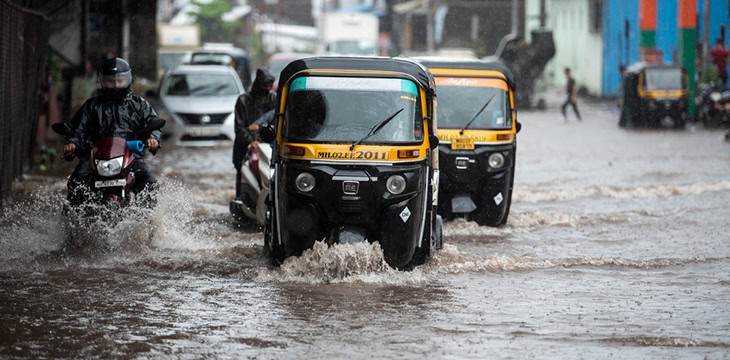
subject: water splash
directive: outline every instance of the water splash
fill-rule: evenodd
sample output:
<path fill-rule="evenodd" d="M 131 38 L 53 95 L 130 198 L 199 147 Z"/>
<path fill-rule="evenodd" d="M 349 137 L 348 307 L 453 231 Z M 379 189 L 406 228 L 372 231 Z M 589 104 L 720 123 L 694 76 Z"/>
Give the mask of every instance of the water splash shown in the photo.
<path fill-rule="evenodd" d="M 358 282 L 362 283 L 395 284 L 401 285 L 422 283 L 428 281 L 428 277 L 418 268 L 407 272 L 397 270 L 392 268 L 386 263 L 379 243 L 371 243 L 365 242 L 350 244 L 336 244 L 329 246 L 323 242 L 316 242 L 312 249 L 306 250 L 300 257 L 288 257 L 278 269 L 261 271 L 257 277 L 257 281 L 264 281 L 289 282 L 315 284 L 328 283 L 349 283 Z"/>
<path fill-rule="evenodd" d="M 212 268 L 231 259 L 241 262 L 241 256 L 250 256 L 251 252 L 230 250 L 236 248 L 260 248 L 260 234 L 246 234 L 235 228 L 227 214 L 218 214 L 208 209 L 201 199 L 211 195 L 206 193 L 201 194 L 185 186 L 181 182 L 164 177 L 160 178 L 156 206 L 150 210 L 133 201 L 129 206 L 120 210 L 118 221 L 110 222 L 92 214 L 103 213 L 92 207 L 87 211 L 63 211 L 66 200 L 65 181 L 59 181 L 52 186 L 34 186 L 34 190 L 5 205 L 0 220 L 0 258 L 3 265 L 13 268 L 27 268 L 28 263 L 37 261 L 41 257 L 51 257 L 56 267 L 74 264 L 82 266 L 111 266 L 134 263 L 149 264 L 158 261 L 170 268 L 176 268 L 175 262 L 203 264 L 209 261 Z M 54 257 L 54 253 L 61 253 L 69 232 L 74 238 L 79 237 L 88 247 L 79 252 L 70 252 L 68 257 Z"/>

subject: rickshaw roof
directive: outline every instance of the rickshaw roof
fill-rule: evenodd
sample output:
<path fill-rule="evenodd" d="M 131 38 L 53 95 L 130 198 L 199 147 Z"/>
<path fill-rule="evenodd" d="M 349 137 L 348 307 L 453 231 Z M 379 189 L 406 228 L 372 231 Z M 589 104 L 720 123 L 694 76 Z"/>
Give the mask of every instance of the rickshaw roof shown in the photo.
<path fill-rule="evenodd" d="M 502 63 L 493 61 L 487 61 L 475 59 L 469 59 L 433 56 L 426 56 L 422 57 L 414 57 L 413 59 L 422 64 L 428 68 L 451 68 L 458 69 L 481 70 L 491 70 L 501 72 L 506 78 L 509 85 L 513 90 L 515 86 L 514 76 L 510 69 Z"/>
<path fill-rule="evenodd" d="M 632 64 L 625 69 L 625 75 L 634 74 L 638 74 L 642 72 L 647 69 L 677 69 L 684 70 L 683 66 L 676 64 L 659 63 L 643 62 L 637 62 Z"/>
<path fill-rule="evenodd" d="M 435 85 L 432 74 L 422 65 L 410 59 L 402 58 L 376 57 L 336 56 L 319 56 L 300 59 L 292 61 L 281 71 L 279 83 L 284 85 L 288 82 L 298 73 L 305 70 L 345 70 L 384 71 L 400 73 L 409 75 L 417 81 L 419 85 L 423 87 L 431 93 L 435 93 Z M 282 91 L 283 86 L 280 86 L 278 91 Z"/>

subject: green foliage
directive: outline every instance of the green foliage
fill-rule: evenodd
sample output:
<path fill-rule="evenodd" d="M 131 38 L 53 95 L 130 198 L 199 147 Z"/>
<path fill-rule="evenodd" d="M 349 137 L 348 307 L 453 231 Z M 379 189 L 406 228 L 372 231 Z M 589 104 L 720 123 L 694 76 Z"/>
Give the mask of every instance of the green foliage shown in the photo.
<path fill-rule="evenodd" d="M 717 81 L 719 78 L 719 74 L 715 65 L 711 64 L 707 65 L 709 66 L 705 66 L 700 76 L 700 83 L 711 83 Z"/>
<path fill-rule="evenodd" d="M 206 42 L 222 42 L 233 43 L 240 46 L 240 42 L 235 41 L 243 31 L 244 25 L 242 21 L 235 21 L 227 22 L 222 20 L 222 15 L 230 11 L 232 7 L 230 0 L 213 0 L 207 3 L 199 1 L 193 1 L 193 4 L 199 8 L 198 12 L 191 12 L 189 15 L 195 16 L 200 27 L 201 41 Z"/>
<path fill-rule="evenodd" d="M 46 59 L 46 67 L 47 75 L 50 76 L 54 84 L 59 84 L 62 80 L 62 76 L 61 69 L 62 61 L 52 52 L 50 50 Z"/>
<path fill-rule="evenodd" d="M 265 50 L 261 33 L 253 32 L 248 37 L 248 50 L 254 67 L 259 67 L 263 66 L 266 62 L 267 55 Z"/>

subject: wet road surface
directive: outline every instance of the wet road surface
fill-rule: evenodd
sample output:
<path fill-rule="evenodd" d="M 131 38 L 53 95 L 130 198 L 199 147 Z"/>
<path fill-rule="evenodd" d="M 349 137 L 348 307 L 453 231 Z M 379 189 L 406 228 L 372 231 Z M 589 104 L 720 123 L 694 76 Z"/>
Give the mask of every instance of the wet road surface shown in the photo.
<path fill-rule="evenodd" d="M 65 230 L 61 210 L 65 192 L 65 179 L 35 174 L 17 188 L 16 196 L 3 207 L 0 222 L 0 358 L 434 358 L 573 359 L 596 358 L 639 359 L 725 359 L 730 355 L 730 144 L 722 141 L 723 131 L 628 131 L 617 128 L 618 115 L 613 104 L 583 104 L 584 122 L 564 121 L 556 109 L 518 114 L 524 128 L 518 137 L 517 169 L 511 214 L 506 227 L 488 228 L 460 219 L 444 224 L 445 247 L 424 265 L 406 273 L 387 268 L 378 246 L 362 244 L 315 249 L 276 268 L 262 255 L 263 236 L 252 227 L 238 226 L 228 214 L 235 173 L 230 162 L 231 148 L 166 148 L 148 161 L 162 184 L 159 206 L 152 211 L 131 211 L 129 219 L 112 229 L 89 229 L 92 238 L 102 243 L 99 249 L 69 256 L 60 252 Z"/>

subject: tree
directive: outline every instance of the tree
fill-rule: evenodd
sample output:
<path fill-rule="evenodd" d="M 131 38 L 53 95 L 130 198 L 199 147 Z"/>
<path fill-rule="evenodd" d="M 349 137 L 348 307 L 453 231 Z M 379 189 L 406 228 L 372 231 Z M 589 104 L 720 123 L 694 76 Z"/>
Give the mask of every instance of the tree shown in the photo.
<path fill-rule="evenodd" d="M 203 1 L 197 0 L 192 3 L 199 8 L 198 12 L 189 14 L 197 17 L 197 21 L 200 27 L 201 39 L 204 42 L 224 42 L 236 44 L 237 35 L 241 34 L 244 25 L 242 21 L 235 21 L 227 22 L 222 19 L 223 14 L 230 12 L 233 8 L 229 0 L 221 0 Z"/>

